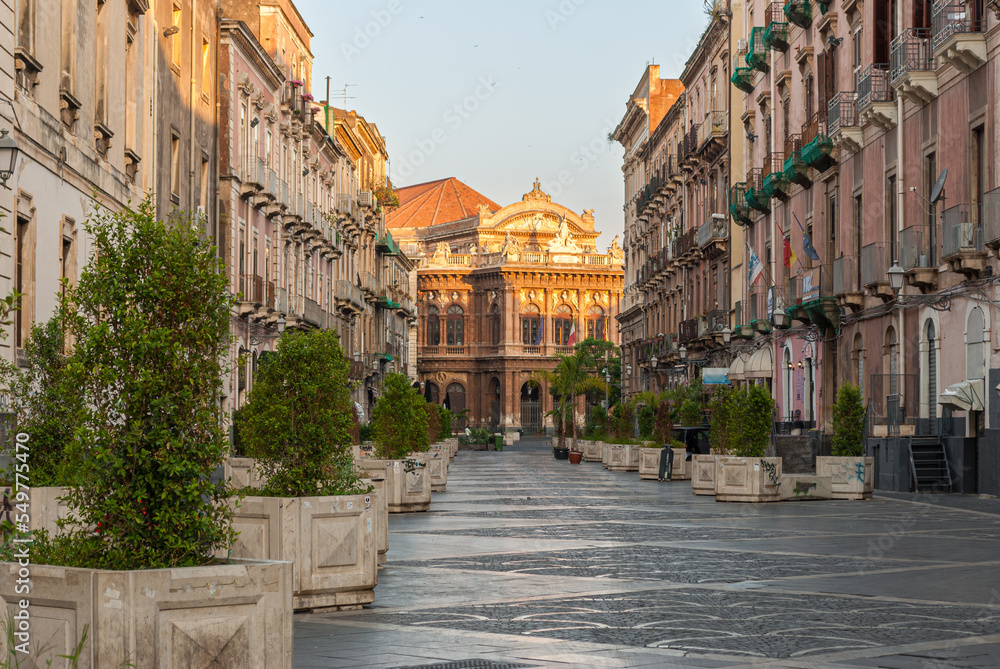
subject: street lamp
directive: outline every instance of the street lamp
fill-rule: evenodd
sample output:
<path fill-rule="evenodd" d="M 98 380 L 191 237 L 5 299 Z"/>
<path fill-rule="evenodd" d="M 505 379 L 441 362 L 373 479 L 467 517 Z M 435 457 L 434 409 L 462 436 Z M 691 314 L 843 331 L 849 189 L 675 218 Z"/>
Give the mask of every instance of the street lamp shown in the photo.
<path fill-rule="evenodd" d="M 727 324 L 722 331 L 722 336 L 724 344 L 728 345 L 731 341 L 732 337 L 732 332 Z"/>
<path fill-rule="evenodd" d="M 774 327 L 780 329 L 784 329 L 788 327 L 788 317 L 787 313 L 783 310 L 776 310 L 773 315 L 773 319 Z"/>
<path fill-rule="evenodd" d="M 287 321 L 282 314 L 277 321 L 276 324 L 279 335 L 284 332 L 287 324 Z"/>
<path fill-rule="evenodd" d="M 902 288 L 905 271 L 896 262 L 887 272 L 890 285 L 897 299 Z"/>
<path fill-rule="evenodd" d="M 681 345 L 678 352 L 681 360 L 685 360 L 687 358 L 688 352 L 685 346 Z"/>
<path fill-rule="evenodd" d="M 0 182 L 5 188 L 9 179 L 13 174 L 19 152 L 19 148 L 15 140 L 8 136 L 8 130 L 0 130 Z"/>
<path fill-rule="evenodd" d="M 654 355 L 650 361 L 653 368 L 656 368 L 658 364 L 658 358 Z"/>

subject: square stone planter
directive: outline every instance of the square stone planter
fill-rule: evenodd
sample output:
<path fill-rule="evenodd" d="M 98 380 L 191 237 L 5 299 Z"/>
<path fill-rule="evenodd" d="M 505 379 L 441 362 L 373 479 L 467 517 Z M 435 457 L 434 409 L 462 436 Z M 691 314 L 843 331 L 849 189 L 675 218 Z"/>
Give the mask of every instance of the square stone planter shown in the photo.
<path fill-rule="evenodd" d="M 238 558 L 244 558 L 288 561 L 293 563 L 294 609 L 357 608 L 374 600 L 374 589 L 377 583 L 377 514 L 375 497 L 370 494 L 314 497 L 245 497 L 236 509 L 236 500 L 230 502 L 235 511 L 233 527 L 240 533 L 233 545 L 231 555 Z"/>
<path fill-rule="evenodd" d="M 782 462 L 780 457 L 768 458 L 719 456 L 716 459 L 715 484 L 716 501 L 725 502 L 773 502 L 780 501 Z"/>
<path fill-rule="evenodd" d="M 385 476 L 389 513 L 404 513 L 429 511 L 432 489 L 426 462 L 421 462 L 418 457 L 403 460 L 359 459 L 356 464 L 364 471 L 373 473 L 377 472 Z"/>
<path fill-rule="evenodd" d="M 639 449 L 639 476 L 640 480 L 659 480 L 659 471 L 663 448 L 643 447 Z"/>
<path fill-rule="evenodd" d="M 52 660 L 52 666 L 65 666 L 57 656 L 71 653 L 87 625 L 89 636 L 77 669 L 117 668 L 127 661 L 137 669 L 206 669 L 218 667 L 291 669 L 293 653 L 292 622 L 292 565 L 287 562 L 232 560 L 227 564 L 173 569 L 119 571 L 31 565 L 30 626 L 32 650 L 46 648 L 45 652 L 31 658 L 37 668 Z M 19 610 L 19 601 L 27 596 L 15 592 L 19 564 L 0 562 L 0 605 L 9 613 Z M 0 637 L 0 652 L 7 658 L 6 639 Z"/>
<path fill-rule="evenodd" d="M 29 527 L 31 531 L 44 530 L 52 537 L 62 533 L 57 524 L 58 520 L 70 518 L 70 511 L 66 502 L 60 498 L 68 493 L 68 488 L 62 487 L 32 487 L 29 491 L 29 504 L 30 516 Z"/>
<path fill-rule="evenodd" d="M 871 499 L 873 492 L 874 457 L 848 457 L 818 456 L 816 462 L 816 476 L 831 477 L 831 493 L 833 499 L 858 500 Z"/>
<path fill-rule="evenodd" d="M 590 462 L 601 462 L 602 460 L 604 443 L 599 441 L 586 441 L 583 446 L 583 461 Z"/>
<path fill-rule="evenodd" d="M 607 470 L 618 472 L 638 471 L 639 465 L 640 446 L 636 445 L 621 445 L 611 444 L 608 456 Z"/>
<path fill-rule="evenodd" d="M 690 465 L 686 458 L 687 455 L 686 448 L 671 448 L 673 460 L 671 480 L 690 480 L 692 477 Z"/>
<path fill-rule="evenodd" d="M 691 472 L 692 490 L 695 495 L 715 495 L 715 491 L 716 455 L 700 455 L 694 454 L 690 463 L 691 467 Z"/>
<path fill-rule="evenodd" d="M 376 502 L 376 531 L 377 564 L 381 566 L 387 563 L 388 539 L 388 494 L 384 472 L 367 472 L 367 478 L 362 480 L 374 488 L 372 493 Z"/>
<path fill-rule="evenodd" d="M 448 470 L 450 459 L 450 449 L 432 446 L 430 451 L 425 454 L 431 485 L 432 492 L 443 492 L 446 490 Z"/>
<path fill-rule="evenodd" d="M 226 461 L 224 467 L 224 474 L 227 479 L 231 479 L 231 483 L 232 487 L 238 490 L 244 488 L 258 488 L 263 484 L 263 479 L 257 466 L 255 458 L 243 457 L 229 457 Z"/>
<path fill-rule="evenodd" d="M 831 478 L 827 476 L 819 476 L 811 474 L 783 474 L 781 478 L 780 496 L 782 501 L 800 501 L 832 499 L 831 487 Z"/>
<path fill-rule="evenodd" d="M 607 468 L 610 456 L 611 450 L 612 445 L 605 442 L 601 442 L 601 461 L 603 468 Z"/>

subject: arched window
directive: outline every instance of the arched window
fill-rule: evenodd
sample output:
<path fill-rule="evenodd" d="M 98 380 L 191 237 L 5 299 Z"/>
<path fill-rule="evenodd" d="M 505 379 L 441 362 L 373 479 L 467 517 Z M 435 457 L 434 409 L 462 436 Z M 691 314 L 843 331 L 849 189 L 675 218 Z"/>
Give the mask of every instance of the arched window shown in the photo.
<path fill-rule="evenodd" d="M 542 334 L 542 324 L 541 315 L 537 306 L 530 304 L 525 307 L 521 317 L 522 341 L 522 345 L 537 346 L 541 344 Z"/>
<path fill-rule="evenodd" d="M 598 306 L 593 306 L 588 310 L 587 331 L 587 337 L 596 340 L 605 340 L 605 327 L 606 323 L 605 319 L 604 310 Z M 659 315 L 662 319 L 662 314 Z"/>
<path fill-rule="evenodd" d="M 459 383 L 452 383 L 447 386 L 446 393 L 445 404 L 454 414 L 466 408 L 465 395 L 465 388 Z M 463 430 L 465 426 L 464 421 L 460 421 L 456 428 Z"/>
<path fill-rule="evenodd" d="M 439 312 L 438 308 L 432 305 L 428 307 L 427 312 L 428 313 L 427 320 L 426 345 L 432 346 L 436 346 L 440 345 L 441 335 Z"/>
<path fill-rule="evenodd" d="M 461 346 L 464 342 L 464 310 L 458 305 L 453 305 L 447 309 L 447 345 L 452 346 Z"/>
<path fill-rule="evenodd" d="M 562 305 L 555 310 L 553 318 L 554 342 L 557 345 L 564 346 L 569 345 L 574 322 L 571 308 L 565 305 Z"/>
<path fill-rule="evenodd" d="M 783 412 L 785 421 L 791 421 L 793 416 L 793 403 L 794 367 L 791 356 L 791 351 L 785 347 L 783 354 L 782 363 L 783 385 L 783 391 L 782 396 Z"/>
<path fill-rule="evenodd" d="M 928 418 L 934 421 L 937 417 L 937 351 L 936 330 L 933 320 L 928 320 L 926 325 L 925 334 L 927 349 L 927 360 L 926 364 L 927 372 L 927 381 L 926 392 L 928 400 Z"/>
<path fill-rule="evenodd" d="M 967 368 L 966 379 L 972 380 L 985 378 L 985 322 L 983 311 L 977 307 L 972 309 L 968 317 L 966 333 L 967 349 Z"/>
<path fill-rule="evenodd" d="M 494 304 L 491 308 L 489 314 L 489 319 L 490 341 L 494 346 L 500 344 L 501 332 L 500 310 L 498 305 Z"/>

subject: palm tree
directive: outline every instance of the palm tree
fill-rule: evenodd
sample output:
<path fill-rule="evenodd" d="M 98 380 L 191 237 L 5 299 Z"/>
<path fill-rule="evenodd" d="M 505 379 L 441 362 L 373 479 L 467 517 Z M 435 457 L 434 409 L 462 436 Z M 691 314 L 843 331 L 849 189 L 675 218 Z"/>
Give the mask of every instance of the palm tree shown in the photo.
<path fill-rule="evenodd" d="M 558 354 L 559 362 L 553 371 L 541 370 L 534 372 L 530 381 L 536 384 L 541 380 L 549 381 L 550 389 L 562 397 L 561 408 L 561 424 L 565 425 L 566 415 L 566 403 L 570 405 L 570 415 L 572 426 L 572 450 L 577 450 L 577 424 L 575 418 L 576 405 L 575 400 L 579 395 L 589 392 L 604 392 L 606 385 L 603 379 L 589 373 L 587 352 L 578 350 L 569 355 Z M 565 447 L 565 434 L 560 434 L 559 448 Z"/>

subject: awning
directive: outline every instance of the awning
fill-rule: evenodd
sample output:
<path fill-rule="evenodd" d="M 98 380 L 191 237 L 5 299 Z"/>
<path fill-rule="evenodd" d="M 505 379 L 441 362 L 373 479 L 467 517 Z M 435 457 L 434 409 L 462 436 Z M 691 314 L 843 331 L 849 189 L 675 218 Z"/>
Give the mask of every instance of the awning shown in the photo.
<path fill-rule="evenodd" d="M 968 380 L 949 386 L 939 397 L 939 403 L 954 410 L 965 411 L 985 411 L 985 379 L 976 380 Z"/>
<path fill-rule="evenodd" d="M 773 378 L 774 367 L 773 362 L 773 355 L 770 345 L 766 345 L 752 354 L 749 359 L 745 364 L 743 377 L 744 379 L 767 378 Z"/>
<path fill-rule="evenodd" d="M 728 377 L 730 382 L 739 381 L 744 380 L 744 373 L 745 363 L 741 355 L 738 352 L 729 369 Z"/>

